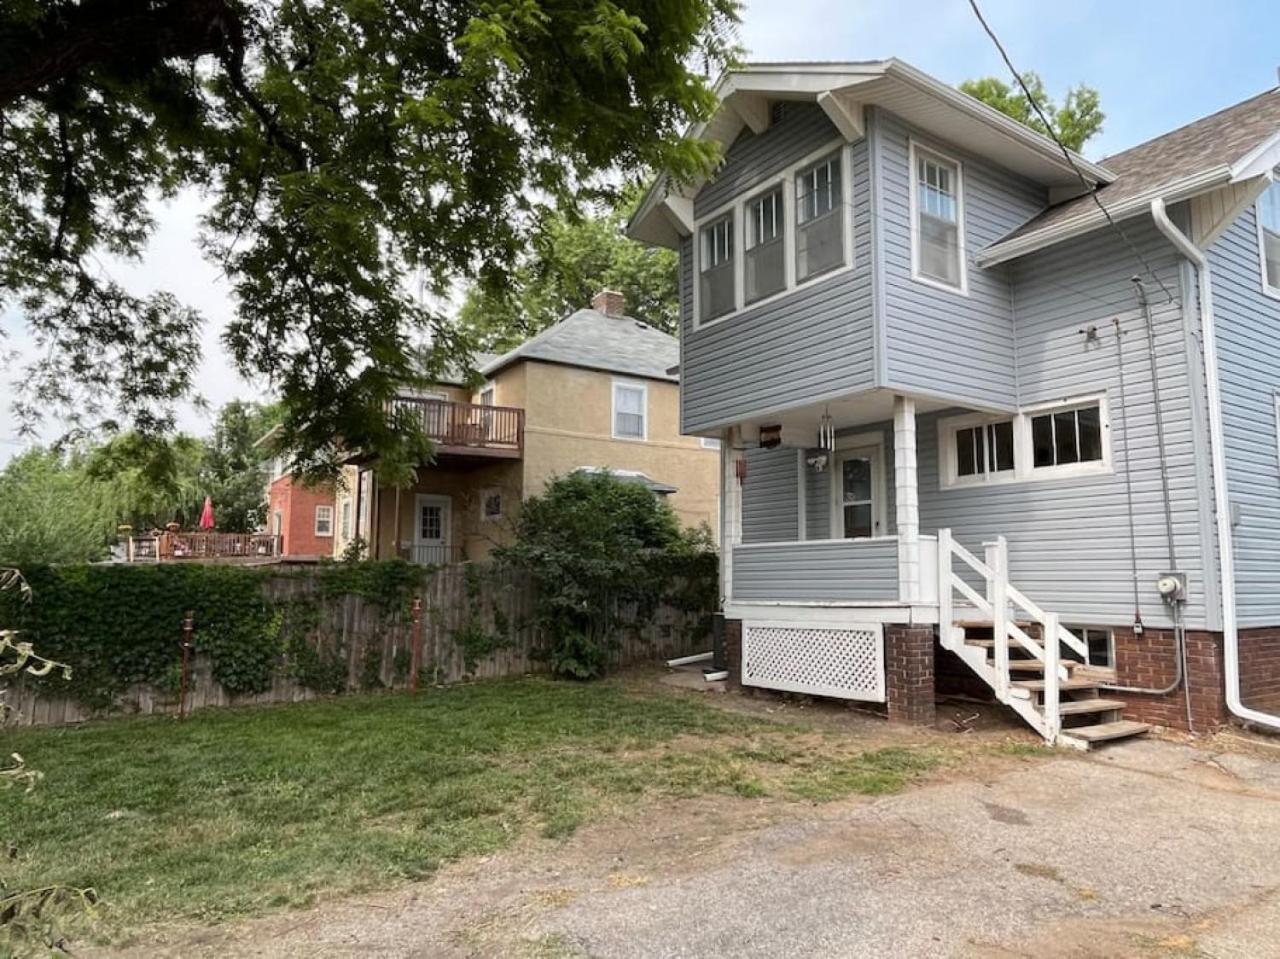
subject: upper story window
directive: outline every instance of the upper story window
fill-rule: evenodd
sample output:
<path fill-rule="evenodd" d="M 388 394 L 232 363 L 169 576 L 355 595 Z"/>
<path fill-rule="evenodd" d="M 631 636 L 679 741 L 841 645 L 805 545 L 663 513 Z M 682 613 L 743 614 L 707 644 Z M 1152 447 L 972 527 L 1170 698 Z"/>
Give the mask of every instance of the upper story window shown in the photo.
<path fill-rule="evenodd" d="M 491 384 L 484 387 L 479 394 L 479 401 L 480 405 L 490 406 L 494 405 L 495 397 L 495 387 Z"/>
<path fill-rule="evenodd" d="M 1111 472 L 1109 425 L 1105 397 L 1100 396 L 1051 407 L 1035 408 L 1004 419 L 993 419 L 987 414 L 968 414 L 939 420 L 939 475 L 941 487 L 963 486 L 1058 478 Z"/>
<path fill-rule="evenodd" d="M 315 515 L 314 532 L 316 536 L 323 537 L 327 537 L 332 536 L 333 530 L 333 518 L 334 508 L 330 505 L 318 505 L 315 510 Z"/>
<path fill-rule="evenodd" d="M 736 308 L 735 285 L 735 273 L 733 259 L 733 241 L 734 223 L 733 214 L 729 213 L 701 229 L 700 272 L 700 321 L 707 321 L 731 312 Z"/>
<path fill-rule="evenodd" d="M 840 214 L 843 207 L 843 200 L 840 151 L 838 151 L 797 173 L 795 178 L 796 206 L 796 279 L 801 281 L 839 266 L 845 261 L 843 219 Z"/>
<path fill-rule="evenodd" d="M 960 164 L 941 155 L 921 148 L 912 143 L 911 147 L 913 231 L 913 274 L 915 278 L 965 292 L 967 284 L 964 256 L 962 172 Z"/>
<path fill-rule="evenodd" d="M 751 303 L 785 288 L 786 284 L 783 194 L 781 186 L 777 186 L 749 201 L 746 205 L 744 221 L 746 228 L 744 263 L 744 303 Z"/>
<path fill-rule="evenodd" d="M 348 499 L 343 501 L 342 505 L 341 520 L 341 531 L 343 539 L 349 539 L 352 534 L 352 502 Z"/>
<path fill-rule="evenodd" d="M 1257 214 L 1264 289 L 1269 294 L 1280 297 L 1280 180 L 1271 183 L 1258 201 Z"/>
<path fill-rule="evenodd" d="M 613 385 L 613 437 L 623 439 L 647 439 L 647 387 L 642 383 L 615 381 Z"/>

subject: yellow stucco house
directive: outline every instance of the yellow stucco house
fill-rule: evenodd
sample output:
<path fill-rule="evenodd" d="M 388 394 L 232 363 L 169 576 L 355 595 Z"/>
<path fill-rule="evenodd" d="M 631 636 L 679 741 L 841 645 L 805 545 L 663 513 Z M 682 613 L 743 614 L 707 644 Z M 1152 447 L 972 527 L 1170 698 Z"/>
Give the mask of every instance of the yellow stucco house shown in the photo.
<path fill-rule="evenodd" d="M 579 470 L 608 470 L 627 480 L 644 484 L 667 499 L 684 525 L 718 527 L 719 442 L 679 434 L 678 342 L 675 338 L 626 315 L 622 295 L 608 291 L 594 297 L 591 308 L 580 310 L 505 354 L 475 357 L 483 384 L 474 392 L 464 384 L 470 377 L 451 377 L 430 392 L 403 395 L 397 402 L 414 411 L 436 444 L 436 462 L 419 466 L 416 486 L 406 489 L 379 487 L 371 461 L 347 467 L 337 495 L 334 554 L 341 557 L 354 536 L 363 537 L 371 556 L 434 563 L 485 559 L 494 545 L 509 540 L 522 500 L 541 491 L 551 479 Z"/>

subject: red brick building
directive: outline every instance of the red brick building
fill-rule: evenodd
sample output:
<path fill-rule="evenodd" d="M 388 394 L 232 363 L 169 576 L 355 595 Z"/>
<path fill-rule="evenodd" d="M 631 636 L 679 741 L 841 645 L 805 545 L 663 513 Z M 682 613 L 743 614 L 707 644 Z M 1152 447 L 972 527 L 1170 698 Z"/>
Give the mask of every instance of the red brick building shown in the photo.
<path fill-rule="evenodd" d="M 286 474 L 276 478 L 269 487 L 268 531 L 281 537 L 281 555 L 288 557 L 332 557 L 336 523 L 335 495 L 332 486 L 307 487 Z"/>

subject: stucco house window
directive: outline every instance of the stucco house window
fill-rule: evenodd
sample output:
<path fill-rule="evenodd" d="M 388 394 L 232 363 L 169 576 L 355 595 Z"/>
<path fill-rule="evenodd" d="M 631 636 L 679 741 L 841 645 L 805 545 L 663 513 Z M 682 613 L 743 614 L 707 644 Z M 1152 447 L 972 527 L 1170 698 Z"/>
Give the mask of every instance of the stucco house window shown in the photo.
<path fill-rule="evenodd" d="M 349 539 L 352 534 L 352 503 L 347 499 L 342 505 L 341 531 L 343 539 Z"/>
<path fill-rule="evenodd" d="M 700 282 L 700 321 L 706 321 L 726 314 L 736 309 L 735 294 L 735 280 L 733 258 L 733 214 L 731 212 L 701 229 Z"/>
<path fill-rule="evenodd" d="M 795 182 L 796 196 L 796 280 L 801 281 L 839 266 L 846 261 L 843 246 L 841 161 L 840 152 L 836 152 L 797 173 Z"/>
<path fill-rule="evenodd" d="M 481 518 L 485 521 L 496 521 L 502 518 L 502 499 L 501 490 L 491 488 L 483 491 L 481 497 Z"/>
<path fill-rule="evenodd" d="M 613 437 L 623 439 L 645 439 L 647 435 L 647 388 L 644 384 L 619 381 L 614 381 L 613 386 Z"/>
<path fill-rule="evenodd" d="M 1280 180 L 1271 183 L 1259 199 L 1257 209 L 1257 216 L 1264 291 L 1273 296 L 1280 297 Z"/>
<path fill-rule="evenodd" d="M 965 292 L 967 288 L 964 252 L 962 171 L 959 163 L 932 151 L 919 147 L 913 142 L 910 149 L 912 175 L 911 194 L 913 245 L 913 275 L 915 279 Z"/>
<path fill-rule="evenodd" d="M 333 530 L 334 508 L 332 505 L 320 505 L 316 507 L 314 529 L 315 535 L 321 537 L 327 537 L 332 536 Z"/>

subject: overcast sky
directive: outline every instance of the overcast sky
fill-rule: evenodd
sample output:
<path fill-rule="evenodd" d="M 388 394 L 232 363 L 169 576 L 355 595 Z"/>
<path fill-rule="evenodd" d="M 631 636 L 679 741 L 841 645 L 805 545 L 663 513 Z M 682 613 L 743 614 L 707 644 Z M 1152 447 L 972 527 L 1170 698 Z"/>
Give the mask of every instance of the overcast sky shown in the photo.
<path fill-rule="evenodd" d="M 1280 7 L 1272 0 L 1221 0 L 1193 3 L 1186 0 L 1078 0 L 1050 5 L 1024 0 L 984 0 L 982 8 L 1019 69 L 1039 71 L 1051 95 L 1060 100 L 1067 87 L 1082 81 L 1099 89 L 1107 120 L 1104 132 L 1084 149 L 1094 160 L 1126 148 L 1276 85 L 1280 54 Z M 755 0 L 745 7 L 742 37 L 754 60 L 859 60 L 897 56 L 951 84 L 982 75 L 1008 76 L 999 56 L 971 13 L 967 0 Z M 226 281 L 199 254 L 195 241 L 200 198 L 189 194 L 158 211 L 159 228 L 142 263 L 112 266 L 114 274 L 138 292 L 166 288 L 205 315 L 204 364 L 198 380 L 201 392 L 215 407 L 232 398 L 261 398 L 262 390 L 242 380 L 230 367 L 219 345 L 220 332 L 232 312 Z M 12 383 L 0 369 L 0 463 L 20 449 L 7 399 Z M 182 428 L 198 433 L 207 431 L 209 415 L 190 409 L 183 413 Z M 10 347 L 25 345 L 11 315 L 1 320 L 11 334 Z M 56 435 L 56 423 L 45 434 Z"/>

